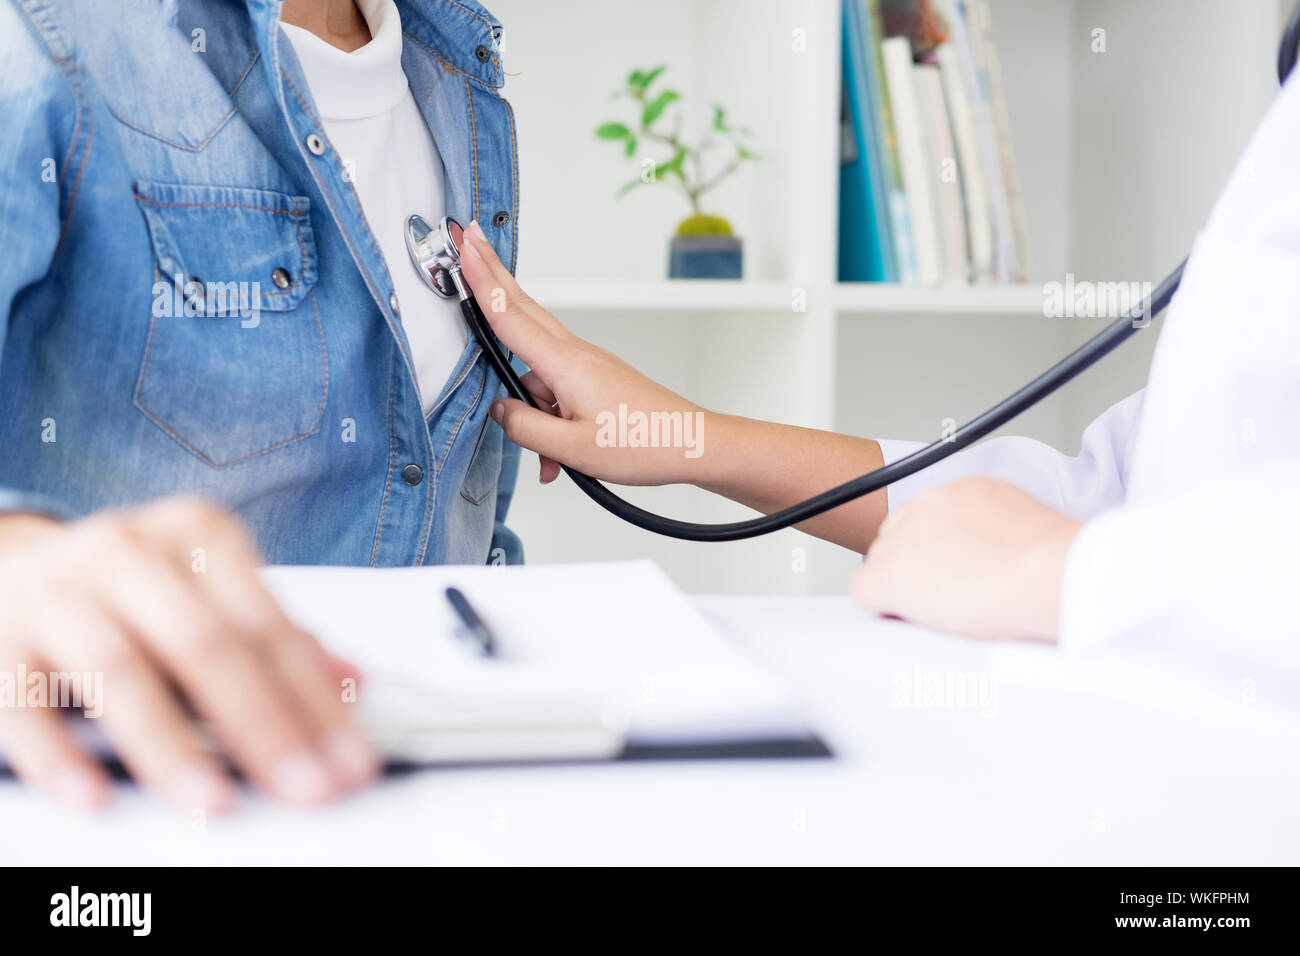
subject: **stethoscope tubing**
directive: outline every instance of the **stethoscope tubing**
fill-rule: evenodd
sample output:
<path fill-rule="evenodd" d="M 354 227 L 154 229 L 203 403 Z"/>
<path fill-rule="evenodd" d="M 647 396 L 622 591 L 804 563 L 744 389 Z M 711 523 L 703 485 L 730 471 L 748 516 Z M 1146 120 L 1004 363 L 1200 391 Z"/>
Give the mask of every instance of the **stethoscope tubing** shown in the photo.
<path fill-rule="evenodd" d="M 1020 389 L 941 440 L 927 446 L 906 457 L 784 509 L 752 519 L 718 524 L 693 523 L 656 515 L 621 498 L 600 482 L 566 465 L 563 470 L 588 497 L 615 516 L 647 531 L 687 541 L 722 542 L 743 540 L 775 532 L 803 522 L 912 475 L 979 441 L 1076 377 L 1144 327 L 1169 304 L 1178 288 L 1187 260 L 1170 273 L 1138 308 L 1121 318 Z M 510 396 L 539 409 L 538 404 L 521 381 L 495 337 L 473 294 L 461 299 L 462 314 L 493 369 Z"/>

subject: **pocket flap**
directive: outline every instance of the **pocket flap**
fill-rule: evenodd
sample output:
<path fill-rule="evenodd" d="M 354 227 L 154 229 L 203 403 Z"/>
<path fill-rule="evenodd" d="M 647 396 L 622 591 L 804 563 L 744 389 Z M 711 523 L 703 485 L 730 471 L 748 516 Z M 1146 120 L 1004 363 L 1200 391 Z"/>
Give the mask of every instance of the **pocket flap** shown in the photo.
<path fill-rule="evenodd" d="M 135 184 L 135 197 L 145 219 L 161 275 L 181 287 L 189 283 L 203 287 L 205 300 L 216 296 L 227 310 L 244 315 L 255 309 L 276 312 L 291 311 L 302 302 L 316 282 L 316 254 L 309 215 L 310 199 L 273 191 L 236 187 L 166 184 L 138 180 Z"/>

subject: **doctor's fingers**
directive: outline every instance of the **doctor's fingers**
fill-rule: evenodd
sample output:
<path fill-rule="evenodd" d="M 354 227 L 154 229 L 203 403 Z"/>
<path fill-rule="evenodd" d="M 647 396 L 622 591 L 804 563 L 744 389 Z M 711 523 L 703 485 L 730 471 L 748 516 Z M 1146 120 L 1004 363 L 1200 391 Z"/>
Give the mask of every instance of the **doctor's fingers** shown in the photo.
<path fill-rule="evenodd" d="M 535 373 L 530 371 L 521 376 L 521 382 L 537 402 L 543 412 L 564 418 L 564 413 L 556 396 L 547 384 Z M 542 484 L 547 484 L 555 480 L 560 472 L 560 464 L 553 459 L 541 454 L 539 478 Z"/>
<path fill-rule="evenodd" d="M 498 257 L 493 246 L 487 240 L 477 222 L 473 222 L 466 234 L 464 244 L 471 254 L 462 258 L 462 263 L 470 273 L 466 259 L 474 259 L 486 267 L 486 272 L 477 272 L 481 282 L 487 283 L 482 287 L 474 282 L 474 275 L 470 276 L 471 285 L 482 302 L 481 292 L 487 291 L 488 308 L 484 310 L 486 314 L 515 306 L 552 334 L 561 338 L 572 338 L 572 333 L 522 289 L 513 275 Z"/>
<path fill-rule="evenodd" d="M 552 414 L 559 414 L 557 407 L 557 397 L 551 387 L 535 371 L 530 371 L 522 375 L 520 380 L 532 396 L 537 400 L 543 411 L 548 411 Z"/>
<path fill-rule="evenodd" d="M 533 408 L 513 398 L 498 399 L 490 408 L 490 415 L 502 428 L 508 437 L 517 444 L 554 461 L 582 469 L 588 456 L 595 447 L 590 429 L 582 424 Z"/>
<path fill-rule="evenodd" d="M 550 380 L 566 365 L 564 353 L 570 347 L 547 330 L 522 308 L 517 298 L 506 297 L 503 301 L 493 303 L 483 296 L 481 290 L 488 288 L 492 279 L 483 260 L 467 244 L 461 263 L 481 305 L 487 304 L 483 311 L 495 335 L 528 365 Z"/>
<path fill-rule="evenodd" d="M 886 538 L 884 526 L 890 522 L 888 518 L 881 526 L 864 559 L 862 567 L 855 573 L 850 588 L 852 596 L 863 608 L 876 614 L 900 616 L 904 613 L 906 575 L 894 535 Z M 896 530 L 898 522 L 894 521 L 891 530 Z"/>

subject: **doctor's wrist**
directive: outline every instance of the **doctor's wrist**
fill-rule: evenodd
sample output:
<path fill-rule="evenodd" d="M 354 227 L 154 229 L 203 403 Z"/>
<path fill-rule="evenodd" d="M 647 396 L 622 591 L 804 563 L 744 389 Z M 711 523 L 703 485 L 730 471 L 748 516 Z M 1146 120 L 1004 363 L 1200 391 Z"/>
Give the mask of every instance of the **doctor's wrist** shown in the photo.
<path fill-rule="evenodd" d="M 1024 621 L 1020 634 L 1054 643 L 1059 639 L 1061 608 L 1061 597 L 1067 561 L 1071 545 L 1083 526 L 1081 521 L 1058 515 L 1053 528 L 1040 540 L 1022 554 L 1019 573 Z"/>
<path fill-rule="evenodd" d="M 713 493 L 731 497 L 737 492 L 737 486 L 751 466 L 746 457 L 746 452 L 754 452 L 758 438 L 754 430 L 762 424 L 742 417 L 704 410 L 701 414 L 701 439 L 698 456 L 685 459 L 681 483 L 691 484 Z"/>

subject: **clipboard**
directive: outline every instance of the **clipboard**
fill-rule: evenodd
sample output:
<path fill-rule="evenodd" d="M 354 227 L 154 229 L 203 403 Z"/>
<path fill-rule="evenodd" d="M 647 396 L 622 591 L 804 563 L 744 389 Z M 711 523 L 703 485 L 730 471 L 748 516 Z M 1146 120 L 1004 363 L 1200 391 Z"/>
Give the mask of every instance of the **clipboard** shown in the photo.
<path fill-rule="evenodd" d="M 814 759 L 834 756 L 785 685 L 710 624 L 652 561 L 508 568 L 449 566 L 402 569 L 275 567 L 262 569 L 261 577 L 292 619 L 319 638 L 329 651 L 358 665 L 364 679 L 355 692 L 359 721 L 377 743 L 392 774 L 424 768 L 660 760 Z M 457 622 L 443 595 L 449 585 L 465 591 L 502 644 L 497 658 L 485 659 L 458 637 Z M 75 719 L 78 740 L 118 777 L 126 774 L 93 719 Z M 0 753 L 0 776 L 10 773 Z"/>

